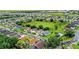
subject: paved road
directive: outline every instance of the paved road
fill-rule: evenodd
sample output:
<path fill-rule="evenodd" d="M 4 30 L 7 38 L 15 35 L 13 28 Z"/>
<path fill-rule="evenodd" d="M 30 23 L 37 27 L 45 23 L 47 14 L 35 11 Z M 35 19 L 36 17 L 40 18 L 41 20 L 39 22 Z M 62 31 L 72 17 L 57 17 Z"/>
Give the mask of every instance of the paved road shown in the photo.
<path fill-rule="evenodd" d="M 79 30 L 77 30 L 75 34 L 75 36 L 73 40 L 79 41 Z"/>

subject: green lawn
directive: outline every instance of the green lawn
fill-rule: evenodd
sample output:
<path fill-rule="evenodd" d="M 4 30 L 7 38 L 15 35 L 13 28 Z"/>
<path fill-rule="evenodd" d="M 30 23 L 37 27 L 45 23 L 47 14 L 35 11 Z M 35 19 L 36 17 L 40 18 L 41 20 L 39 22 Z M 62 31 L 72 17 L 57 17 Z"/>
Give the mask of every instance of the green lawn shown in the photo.
<path fill-rule="evenodd" d="M 72 44 L 72 47 L 75 49 L 79 49 L 79 46 L 75 44 Z"/>
<path fill-rule="evenodd" d="M 62 12 L 55 12 L 50 14 L 53 16 L 64 16 L 64 13 Z"/>
<path fill-rule="evenodd" d="M 72 44 L 72 47 L 75 49 L 79 49 L 79 42 L 75 43 L 77 44 Z"/>
<path fill-rule="evenodd" d="M 69 41 L 73 39 L 72 38 L 68 38 L 68 37 L 63 36 L 62 35 L 61 40 L 65 41 Z"/>

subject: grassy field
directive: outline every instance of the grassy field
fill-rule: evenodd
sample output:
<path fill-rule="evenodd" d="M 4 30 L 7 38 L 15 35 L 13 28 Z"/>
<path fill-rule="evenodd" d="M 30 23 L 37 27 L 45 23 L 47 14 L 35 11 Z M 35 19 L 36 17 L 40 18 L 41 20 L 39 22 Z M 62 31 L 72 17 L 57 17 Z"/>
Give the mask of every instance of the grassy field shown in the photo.
<path fill-rule="evenodd" d="M 69 23 L 62 23 L 57 21 L 55 22 L 51 22 L 39 21 L 33 21 L 25 24 L 30 24 L 32 27 L 32 25 L 36 25 L 38 27 L 40 25 L 42 25 L 44 27 L 49 27 L 49 31 L 52 33 L 46 36 L 42 36 L 45 38 L 49 38 L 52 37 L 58 32 L 59 32 L 63 33 L 64 27 Z M 55 26 L 57 26 L 58 27 L 56 31 Z"/>
<path fill-rule="evenodd" d="M 62 12 L 53 12 L 46 15 L 49 16 L 61 16 L 63 18 L 65 14 Z"/>
<path fill-rule="evenodd" d="M 69 41 L 73 39 L 71 38 L 67 38 L 69 37 L 62 36 L 61 39 L 62 40 L 66 42 L 67 41 Z"/>
<path fill-rule="evenodd" d="M 55 16 L 64 16 L 64 13 L 62 12 L 53 12 L 55 13 L 51 13 L 50 15 Z"/>

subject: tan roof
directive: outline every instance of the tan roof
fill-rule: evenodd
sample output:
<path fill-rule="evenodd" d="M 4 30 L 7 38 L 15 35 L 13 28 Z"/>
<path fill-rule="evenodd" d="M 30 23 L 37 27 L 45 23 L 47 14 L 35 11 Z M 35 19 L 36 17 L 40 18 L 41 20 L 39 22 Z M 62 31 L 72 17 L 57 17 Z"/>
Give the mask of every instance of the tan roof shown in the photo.
<path fill-rule="evenodd" d="M 39 40 L 32 38 L 34 39 L 30 39 L 29 42 L 31 44 L 33 44 Z"/>

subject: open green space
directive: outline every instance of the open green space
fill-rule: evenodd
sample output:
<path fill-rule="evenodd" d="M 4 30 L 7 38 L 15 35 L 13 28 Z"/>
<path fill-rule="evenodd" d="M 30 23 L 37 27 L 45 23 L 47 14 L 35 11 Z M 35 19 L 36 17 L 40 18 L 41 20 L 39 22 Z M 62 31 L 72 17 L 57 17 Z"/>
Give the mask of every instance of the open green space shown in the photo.
<path fill-rule="evenodd" d="M 45 38 L 49 38 L 52 37 L 56 35 L 56 33 L 60 32 L 61 33 L 65 33 L 63 32 L 65 27 L 68 23 L 69 22 L 66 22 L 62 23 L 58 21 L 52 22 L 40 21 L 31 21 L 33 22 L 23 23 L 26 24 L 30 24 L 31 26 L 36 25 L 34 26 L 39 27 L 41 24 L 45 29 L 45 27 L 49 27 L 49 31 L 52 33 L 46 36 L 42 36 Z"/>
<path fill-rule="evenodd" d="M 79 46 L 74 44 L 72 44 L 72 47 L 75 49 L 79 49 Z"/>
<path fill-rule="evenodd" d="M 79 42 L 75 43 L 77 44 L 72 44 L 72 47 L 75 49 L 79 49 Z"/>
<path fill-rule="evenodd" d="M 64 18 L 64 13 L 62 12 L 54 12 L 49 15 L 56 16 L 63 16 Z"/>

